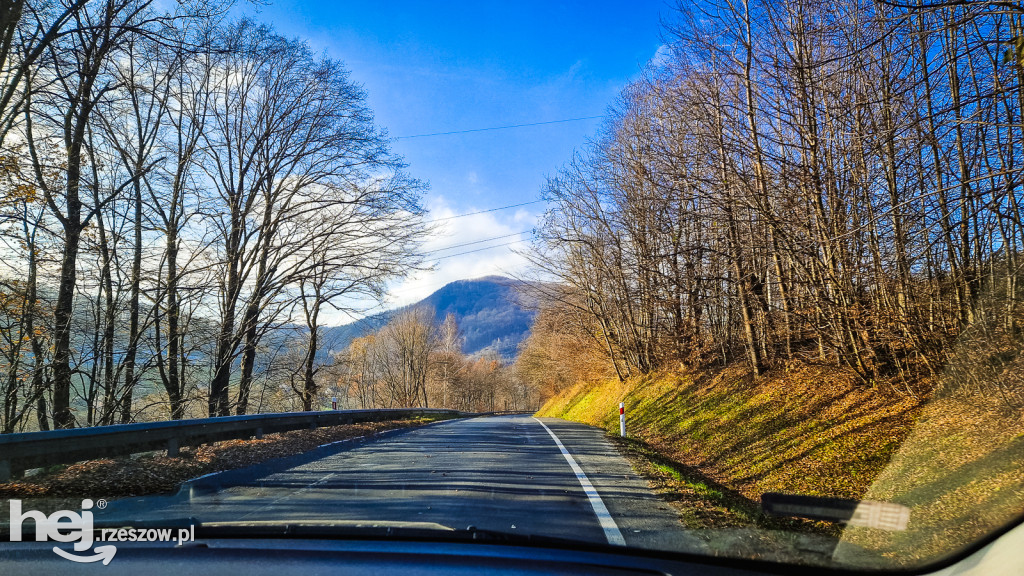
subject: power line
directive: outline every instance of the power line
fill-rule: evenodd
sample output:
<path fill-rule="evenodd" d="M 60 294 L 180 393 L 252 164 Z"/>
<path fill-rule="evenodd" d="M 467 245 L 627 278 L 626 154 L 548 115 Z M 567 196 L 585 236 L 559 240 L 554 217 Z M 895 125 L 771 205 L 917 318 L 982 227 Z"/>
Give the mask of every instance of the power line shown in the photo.
<path fill-rule="evenodd" d="M 487 250 L 509 246 L 515 244 L 517 244 L 528 241 L 526 240 L 519 240 L 510 242 L 462 252 L 454 254 L 444 256 L 432 259 L 433 260 L 441 260 L 473 253 Z"/>
<path fill-rule="evenodd" d="M 395 137 L 394 140 L 430 137 L 439 136 L 460 134 L 489 131 L 535 126 L 588 120 L 599 119 L 604 116 L 590 116 L 588 117 L 583 117 L 540 122 L 501 126 L 463 130 L 433 133 L 420 134 Z"/>
<path fill-rule="evenodd" d="M 371 307 L 359 312 L 364 315 L 360 318 L 352 318 L 351 322 L 345 325 L 358 324 L 376 330 L 380 327 L 369 322 L 369 317 L 373 315 L 374 311 L 379 309 L 383 312 L 392 311 L 397 309 L 384 310 L 387 303 L 379 302 Z M 529 240 L 519 240 L 443 256 L 432 260 L 441 260 L 487 250 L 504 247 L 528 241 Z M 478 244 L 528 233 L 528 230 L 519 232 L 450 246 L 431 251 L 438 252 L 460 247 Z M 439 283 L 431 283 L 425 287 L 421 286 L 406 287 L 406 291 L 413 289 L 421 290 L 434 288 L 449 284 L 454 280 L 447 280 Z M 388 294 L 394 295 L 389 289 Z"/>
<path fill-rule="evenodd" d="M 534 204 L 544 202 L 543 198 L 532 201 L 505 206 L 468 213 L 434 219 L 427 222 L 432 223 L 438 222 L 486 213 Z"/>
<path fill-rule="evenodd" d="M 466 246 L 488 242 L 495 240 L 521 235 L 530 232 L 528 231 L 521 231 L 514 233 L 508 234 L 475 241 L 457 244 L 432 250 L 428 253 L 435 253 Z"/>

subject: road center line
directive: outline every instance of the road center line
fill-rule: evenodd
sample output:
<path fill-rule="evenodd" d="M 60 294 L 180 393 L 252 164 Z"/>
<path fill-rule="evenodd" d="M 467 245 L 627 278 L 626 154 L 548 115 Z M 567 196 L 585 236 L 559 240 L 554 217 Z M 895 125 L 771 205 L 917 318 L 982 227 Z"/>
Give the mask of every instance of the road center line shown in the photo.
<path fill-rule="evenodd" d="M 603 530 L 608 543 L 612 545 L 625 546 L 625 541 L 619 529 L 593 484 L 589 480 L 582 469 L 561 442 L 554 432 L 539 419 L 534 418 L 549 434 L 556 444 L 572 469 L 587 496 L 595 514 Z"/>

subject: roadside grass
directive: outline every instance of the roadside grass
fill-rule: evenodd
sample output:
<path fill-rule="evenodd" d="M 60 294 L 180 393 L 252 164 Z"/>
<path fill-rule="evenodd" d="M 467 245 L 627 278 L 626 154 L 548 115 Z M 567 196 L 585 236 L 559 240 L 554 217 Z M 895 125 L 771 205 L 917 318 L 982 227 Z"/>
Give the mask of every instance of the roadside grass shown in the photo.
<path fill-rule="evenodd" d="M 838 528 L 831 524 L 800 519 L 771 517 L 761 513 L 759 503 L 724 485 L 695 468 L 667 458 L 641 440 L 609 435 L 609 439 L 628 460 L 635 471 L 646 479 L 654 492 L 676 510 L 684 527 L 693 531 L 693 535 L 703 541 L 712 555 L 742 557 L 794 564 L 833 565 L 831 555 L 838 541 Z"/>
<path fill-rule="evenodd" d="M 775 371 L 754 382 L 744 369 L 732 367 L 713 374 L 658 373 L 620 383 L 616 380 L 575 385 L 548 401 L 537 415 L 566 418 L 605 428 L 614 439 L 618 433 L 618 402 L 625 401 L 628 439 L 615 439 L 624 454 L 660 495 L 678 509 L 685 525 L 710 540 L 712 551 L 766 559 L 788 558 L 786 551 L 814 547 L 821 562 L 876 568 L 919 565 L 939 559 L 1020 518 L 1024 503 L 1024 413 L 1007 408 L 995 395 L 979 393 L 917 399 L 858 385 L 841 369 L 804 365 L 787 372 Z M 760 495 L 773 492 L 895 502 L 911 508 L 909 529 L 895 532 L 786 518 L 768 518 L 760 513 Z"/>
<path fill-rule="evenodd" d="M 751 501 L 692 468 L 661 455 L 641 440 L 609 435 L 609 439 L 629 461 L 635 471 L 646 479 L 655 493 L 672 505 L 679 514 L 685 527 L 689 529 L 702 529 L 753 525 L 757 514 L 756 507 Z"/>
<path fill-rule="evenodd" d="M 911 508 L 910 524 L 905 532 L 882 532 L 854 527 L 845 529 L 836 555 L 846 563 L 873 566 L 878 555 L 895 564 L 910 565 L 941 558 L 1021 518 L 1024 506 L 1024 416 L 1018 411 L 1007 409 L 996 396 L 979 394 L 970 397 L 954 396 L 937 399 L 925 408 L 915 428 L 865 495 L 868 499 L 897 502 Z"/>
<path fill-rule="evenodd" d="M 715 374 L 658 373 L 620 383 L 616 380 L 577 385 L 552 398 L 538 413 L 542 416 L 555 416 L 599 426 L 613 433 L 618 431 L 618 403 L 625 400 L 628 434 L 645 442 L 653 451 L 701 473 L 756 503 L 764 492 L 785 492 L 859 499 L 908 434 L 921 406 L 920 401 L 854 385 L 851 375 L 828 367 L 803 366 L 792 371 L 771 374 L 755 382 L 745 370 L 731 367 Z"/>
<path fill-rule="evenodd" d="M 839 532 L 834 525 L 795 518 L 779 518 L 766 515 L 761 512 L 759 501 L 750 498 L 707 475 L 699 469 L 674 460 L 659 452 L 642 440 L 609 435 L 609 439 L 630 462 L 634 469 L 648 481 L 653 490 L 676 509 L 688 529 L 712 529 L 746 527 L 754 527 L 770 530 L 784 530 L 838 536 Z"/>
<path fill-rule="evenodd" d="M 721 500 L 723 496 L 722 491 L 709 487 L 704 481 L 692 481 L 686 478 L 677 468 L 670 466 L 656 463 L 653 468 L 664 474 L 668 474 L 673 480 L 698 495 L 710 501 Z"/>

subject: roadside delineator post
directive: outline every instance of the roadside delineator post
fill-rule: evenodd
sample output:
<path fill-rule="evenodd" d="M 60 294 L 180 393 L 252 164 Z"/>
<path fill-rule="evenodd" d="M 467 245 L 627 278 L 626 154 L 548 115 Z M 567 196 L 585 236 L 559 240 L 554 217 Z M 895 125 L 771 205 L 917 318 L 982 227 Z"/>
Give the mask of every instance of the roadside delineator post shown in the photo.
<path fill-rule="evenodd" d="M 337 397 L 332 397 L 332 410 L 337 410 Z"/>
<path fill-rule="evenodd" d="M 624 410 L 624 402 L 620 402 L 619 410 L 620 422 L 620 437 L 626 437 L 626 428 Z"/>

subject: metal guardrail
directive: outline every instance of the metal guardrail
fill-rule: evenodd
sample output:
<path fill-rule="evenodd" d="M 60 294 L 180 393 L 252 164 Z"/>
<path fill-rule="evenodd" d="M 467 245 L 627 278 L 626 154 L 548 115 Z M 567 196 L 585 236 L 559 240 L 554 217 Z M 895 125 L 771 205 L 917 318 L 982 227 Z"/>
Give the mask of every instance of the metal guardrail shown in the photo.
<path fill-rule="evenodd" d="M 22 474 L 26 469 L 157 450 L 166 449 L 169 456 L 176 456 L 180 447 L 233 439 L 254 437 L 261 438 L 262 434 L 365 422 L 377 422 L 426 416 L 457 417 L 470 415 L 453 410 L 415 408 L 411 409 L 346 410 L 316 412 L 278 413 L 155 422 L 0 435 L 0 482 L 7 481 L 13 476 Z"/>

